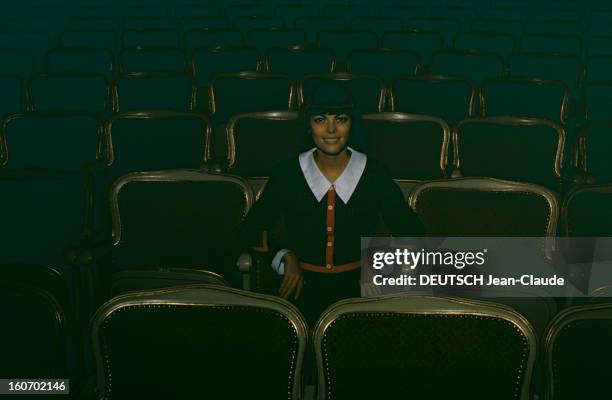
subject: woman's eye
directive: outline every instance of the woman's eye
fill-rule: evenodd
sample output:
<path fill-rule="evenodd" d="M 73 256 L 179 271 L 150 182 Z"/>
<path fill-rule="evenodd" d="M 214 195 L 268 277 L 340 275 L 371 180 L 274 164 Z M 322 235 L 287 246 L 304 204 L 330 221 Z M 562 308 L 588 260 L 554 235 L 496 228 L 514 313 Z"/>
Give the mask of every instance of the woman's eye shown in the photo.
<path fill-rule="evenodd" d="M 336 117 L 336 122 L 344 124 L 345 123 L 348 121 L 348 117 L 344 116 L 338 116 L 340 117 Z"/>
<path fill-rule="evenodd" d="M 318 124 L 324 123 L 325 119 L 321 117 L 316 117 L 315 119 L 314 117 L 314 122 Z"/>

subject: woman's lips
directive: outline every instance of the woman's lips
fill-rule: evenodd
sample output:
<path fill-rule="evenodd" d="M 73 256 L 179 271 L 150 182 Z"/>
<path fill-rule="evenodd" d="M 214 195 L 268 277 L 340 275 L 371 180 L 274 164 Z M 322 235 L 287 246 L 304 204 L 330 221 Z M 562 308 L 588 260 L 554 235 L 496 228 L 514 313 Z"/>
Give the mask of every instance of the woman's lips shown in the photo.
<path fill-rule="evenodd" d="M 327 138 L 322 140 L 327 144 L 335 144 L 339 142 L 339 138 Z"/>

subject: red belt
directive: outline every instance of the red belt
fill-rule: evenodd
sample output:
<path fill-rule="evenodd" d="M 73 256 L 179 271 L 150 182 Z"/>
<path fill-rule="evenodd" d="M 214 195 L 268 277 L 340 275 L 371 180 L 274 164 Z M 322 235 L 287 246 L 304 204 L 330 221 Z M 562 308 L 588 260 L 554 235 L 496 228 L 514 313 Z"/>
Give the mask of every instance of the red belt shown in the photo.
<path fill-rule="evenodd" d="M 360 261 L 357 261 L 349 263 L 340 265 L 331 266 L 333 265 L 322 266 L 305 263 L 302 262 L 301 265 L 302 269 L 314 272 L 323 273 L 339 273 L 354 270 L 360 267 L 361 263 Z"/>

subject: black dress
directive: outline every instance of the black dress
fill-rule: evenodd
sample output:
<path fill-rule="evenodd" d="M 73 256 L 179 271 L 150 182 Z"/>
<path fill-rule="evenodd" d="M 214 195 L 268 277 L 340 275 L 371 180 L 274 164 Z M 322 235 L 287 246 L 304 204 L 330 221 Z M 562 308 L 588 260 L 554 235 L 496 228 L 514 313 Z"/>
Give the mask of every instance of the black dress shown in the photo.
<path fill-rule="evenodd" d="M 399 188 L 381 163 L 369 158 L 354 191 L 346 204 L 334 193 L 328 192 L 319 203 L 309 187 L 298 160 L 294 159 L 279 165 L 259 199 L 249 213 L 244 226 L 244 244 L 254 247 L 261 243 L 261 232 L 282 231 L 282 237 L 275 240 L 270 236 L 268 251 L 271 257 L 284 248 L 289 249 L 296 254 L 300 262 L 319 267 L 321 272 L 304 270 L 304 285 L 300 299 L 296 303 L 311 326 L 326 307 L 341 299 L 360 296 L 360 273 L 359 268 L 344 272 L 336 272 L 336 268 L 360 261 L 361 252 L 361 237 L 376 236 L 381 220 L 393 236 L 419 237 L 423 235 L 423 227 L 406 202 Z M 333 246 L 330 253 L 330 236 Z M 330 213 L 333 228 L 330 226 Z"/>

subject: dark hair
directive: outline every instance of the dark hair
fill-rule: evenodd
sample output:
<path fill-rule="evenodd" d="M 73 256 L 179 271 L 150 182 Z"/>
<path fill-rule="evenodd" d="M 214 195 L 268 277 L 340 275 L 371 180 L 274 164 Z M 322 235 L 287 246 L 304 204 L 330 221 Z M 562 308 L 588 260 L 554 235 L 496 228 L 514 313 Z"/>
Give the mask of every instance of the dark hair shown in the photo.
<path fill-rule="evenodd" d="M 335 114 L 333 115 L 344 114 L 350 115 L 351 120 L 351 127 L 348 145 L 357 150 L 362 152 L 366 152 L 366 141 L 361 126 L 361 114 L 355 106 L 353 100 L 352 96 L 348 88 L 340 82 L 333 80 L 321 80 L 318 86 L 314 88 L 310 95 L 304 99 L 304 103 L 300 111 L 301 128 L 301 151 L 305 151 L 312 148 L 313 144 L 310 132 L 310 118 L 316 115 Z"/>

